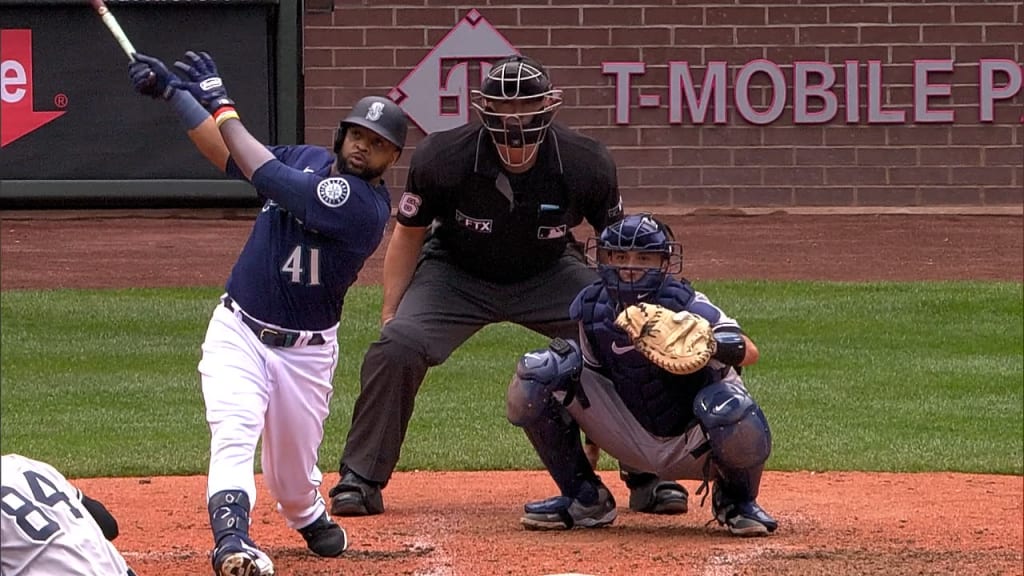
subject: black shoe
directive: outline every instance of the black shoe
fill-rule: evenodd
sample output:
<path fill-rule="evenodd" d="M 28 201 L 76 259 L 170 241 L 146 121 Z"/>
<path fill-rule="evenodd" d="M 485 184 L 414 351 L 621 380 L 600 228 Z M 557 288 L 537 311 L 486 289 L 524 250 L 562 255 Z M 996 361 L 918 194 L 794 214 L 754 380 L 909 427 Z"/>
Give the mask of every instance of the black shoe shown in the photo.
<path fill-rule="evenodd" d="M 337 485 L 330 490 L 329 495 L 331 499 L 331 516 L 363 516 L 381 514 L 384 510 L 383 502 L 380 485 L 362 478 L 354 472 L 346 469 Z"/>
<path fill-rule="evenodd" d="M 656 475 L 647 473 L 628 473 L 622 470 L 619 475 L 626 483 L 630 490 L 629 509 L 642 513 L 672 515 L 683 514 L 688 511 L 688 491 L 678 483 L 659 479 Z"/>
<path fill-rule="evenodd" d="M 685 514 L 688 510 L 688 493 L 684 487 L 675 482 L 656 480 L 650 484 L 630 490 L 629 509 L 642 513 L 672 515 Z"/>
<path fill-rule="evenodd" d="M 319 518 L 305 527 L 298 530 L 306 542 L 309 549 L 318 555 L 324 557 L 335 557 L 340 555 L 346 550 L 348 545 L 347 534 L 343 528 L 328 518 L 325 513 Z"/>
<path fill-rule="evenodd" d="M 741 502 L 732 500 L 726 497 L 716 484 L 712 493 L 712 511 L 716 521 L 727 528 L 731 534 L 738 536 L 763 536 L 774 532 L 778 526 L 777 522 L 753 500 Z"/>

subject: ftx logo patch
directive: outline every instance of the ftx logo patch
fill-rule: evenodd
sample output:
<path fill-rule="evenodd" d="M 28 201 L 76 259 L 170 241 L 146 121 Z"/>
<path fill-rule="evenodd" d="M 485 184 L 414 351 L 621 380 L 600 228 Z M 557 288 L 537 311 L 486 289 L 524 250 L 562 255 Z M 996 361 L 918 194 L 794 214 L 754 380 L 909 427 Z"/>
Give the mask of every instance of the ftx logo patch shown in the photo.
<path fill-rule="evenodd" d="M 456 210 L 455 218 L 458 224 L 465 228 L 478 233 L 493 233 L 493 220 L 485 219 L 478 219 L 470 217 L 458 210 Z"/>
<path fill-rule="evenodd" d="M 63 115 L 65 111 L 34 111 L 32 48 L 32 31 L 28 29 L 0 29 L 0 147 L 4 147 Z M 62 107 L 66 104 L 66 97 L 61 93 L 54 97 L 55 104 Z"/>
<path fill-rule="evenodd" d="M 518 53 L 517 49 L 474 8 L 469 11 L 407 76 L 387 95 L 402 107 L 410 118 L 426 133 L 455 128 L 466 124 L 470 119 L 470 90 L 479 84 L 491 67 L 487 62 Z M 478 62 L 480 67 L 479 74 L 474 86 L 470 87 L 469 68 L 470 62 Z"/>

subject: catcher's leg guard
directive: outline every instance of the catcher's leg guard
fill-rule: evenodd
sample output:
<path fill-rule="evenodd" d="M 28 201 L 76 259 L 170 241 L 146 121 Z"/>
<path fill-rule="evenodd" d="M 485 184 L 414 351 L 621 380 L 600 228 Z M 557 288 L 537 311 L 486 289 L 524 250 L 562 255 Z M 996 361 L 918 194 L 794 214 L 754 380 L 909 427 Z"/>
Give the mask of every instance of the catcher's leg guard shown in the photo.
<path fill-rule="evenodd" d="M 712 510 L 716 520 L 728 528 L 732 534 L 744 536 L 764 535 L 776 530 L 778 523 L 756 503 L 764 464 L 771 452 L 771 436 L 767 421 L 760 408 L 743 387 L 721 382 L 702 389 L 694 400 L 694 411 L 708 438 L 717 473 L 712 498 Z"/>
<path fill-rule="evenodd" d="M 577 382 L 582 371 L 582 355 L 578 344 L 571 340 L 556 338 L 544 349 L 532 351 L 524 355 L 517 365 L 516 372 L 509 386 L 507 394 L 507 418 L 514 425 L 524 427 L 544 414 L 547 405 L 555 401 L 552 397 L 552 393 L 558 391 L 568 391 L 575 381 Z"/>
<path fill-rule="evenodd" d="M 585 504 L 592 504 L 583 488 L 584 483 L 596 484 L 599 482 L 590 465 L 582 446 L 579 427 L 560 406 L 551 401 L 546 407 L 542 415 L 522 427 L 542 462 L 559 488 L 563 496 L 583 499 Z"/>
<path fill-rule="evenodd" d="M 767 421 L 760 408 L 743 387 L 719 381 L 700 390 L 694 400 L 694 413 L 708 438 L 714 461 L 719 467 L 735 470 L 745 470 L 763 465 L 771 453 L 771 436 Z"/>

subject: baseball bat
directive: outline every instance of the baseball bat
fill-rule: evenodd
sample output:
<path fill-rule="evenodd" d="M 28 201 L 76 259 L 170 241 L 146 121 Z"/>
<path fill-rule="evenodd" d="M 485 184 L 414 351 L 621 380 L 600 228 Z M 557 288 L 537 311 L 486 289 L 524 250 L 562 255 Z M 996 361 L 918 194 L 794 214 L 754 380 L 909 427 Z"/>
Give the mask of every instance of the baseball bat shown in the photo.
<path fill-rule="evenodd" d="M 136 52 L 132 44 L 114 16 L 107 7 L 103 0 L 90 0 L 91 4 L 122 49 L 130 60 L 134 60 L 133 54 Z"/>

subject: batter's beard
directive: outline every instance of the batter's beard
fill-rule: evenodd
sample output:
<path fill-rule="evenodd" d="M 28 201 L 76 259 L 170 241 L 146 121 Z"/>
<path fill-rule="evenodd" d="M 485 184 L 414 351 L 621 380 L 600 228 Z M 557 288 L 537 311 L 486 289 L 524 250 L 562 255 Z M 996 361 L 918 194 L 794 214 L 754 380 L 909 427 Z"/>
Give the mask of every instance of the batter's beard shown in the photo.
<path fill-rule="evenodd" d="M 355 175 L 368 182 L 373 182 L 379 179 L 384 174 L 384 169 L 373 169 L 368 166 L 361 169 L 356 169 L 351 166 L 350 165 L 347 160 L 339 160 L 339 173 Z"/>

